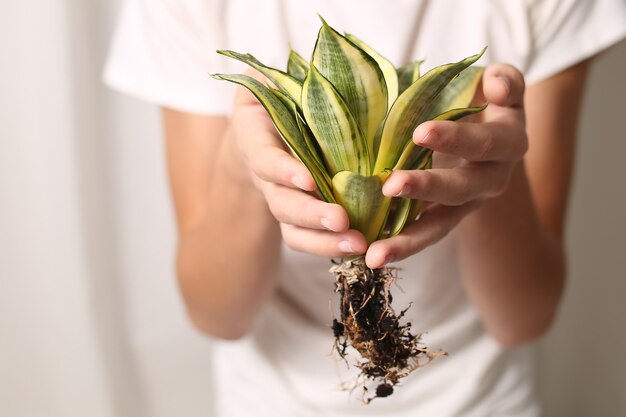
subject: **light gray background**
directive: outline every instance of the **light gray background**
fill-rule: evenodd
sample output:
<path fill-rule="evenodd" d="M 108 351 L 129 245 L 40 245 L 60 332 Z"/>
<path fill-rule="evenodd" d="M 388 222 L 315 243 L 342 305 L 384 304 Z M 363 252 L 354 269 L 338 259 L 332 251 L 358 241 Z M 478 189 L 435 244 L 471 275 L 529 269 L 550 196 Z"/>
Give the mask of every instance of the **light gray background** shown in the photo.
<path fill-rule="evenodd" d="M 579 133 L 577 162 L 570 215 L 568 221 L 569 279 L 561 312 L 548 338 L 541 344 L 539 370 L 541 389 L 549 416 L 626 416 L 626 297 L 626 165 L 624 161 L 626 150 L 626 134 L 622 126 L 626 121 L 626 80 L 626 43 L 622 43 L 597 58 L 590 75 Z"/>

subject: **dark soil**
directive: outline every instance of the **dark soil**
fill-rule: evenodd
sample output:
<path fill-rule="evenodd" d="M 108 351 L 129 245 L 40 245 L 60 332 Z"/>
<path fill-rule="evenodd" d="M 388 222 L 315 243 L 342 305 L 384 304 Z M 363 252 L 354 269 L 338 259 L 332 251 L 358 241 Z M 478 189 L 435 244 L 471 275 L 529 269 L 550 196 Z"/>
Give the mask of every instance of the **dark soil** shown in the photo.
<path fill-rule="evenodd" d="M 392 297 L 390 289 L 396 278 L 394 268 L 371 269 L 366 266 L 363 256 L 345 261 L 330 268 L 336 278 L 335 291 L 341 294 L 340 320 L 333 319 L 332 330 L 336 339 L 335 346 L 340 357 L 346 359 L 348 346 L 352 346 L 362 357 L 357 359 L 356 366 L 360 368 L 364 399 L 368 403 L 377 398 L 390 396 L 401 379 L 417 369 L 429 363 L 436 357 L 446 353 L 430 351 L 420 343 L 420 335 L 411 334 L 411 323 L 401 324 L 401 320 L 409 306 L 396 315 L 391 307 Z M 373 396 L 365 398 L 370 390 L 366 387 L 373 383 L 375 387 Z"/>

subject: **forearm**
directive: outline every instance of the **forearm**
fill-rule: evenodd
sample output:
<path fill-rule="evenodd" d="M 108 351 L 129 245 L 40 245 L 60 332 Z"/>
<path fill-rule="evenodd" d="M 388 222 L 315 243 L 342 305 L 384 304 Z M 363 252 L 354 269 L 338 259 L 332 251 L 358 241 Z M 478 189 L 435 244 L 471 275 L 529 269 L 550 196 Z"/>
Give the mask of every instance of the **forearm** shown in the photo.
<path fill-rule="evenodd" d="M 215 336 L 228 339 L 240 337 L 248 328 L 266 299 L 270 296 L 276 283 L 275 270 L 279 254 L 280 234 L 277 224 L 271 215 L 262 195 L 249 180 L 242 164 L 236 159 L 226 140 L 220 150 L 216 166 L 211 179 L 208 201 L 200 221 L 188 228 L 181 230 L 178 252 L 177 268 L 180 285 L 191 319 L 202 331 Z"/>
<path fill-rule="evenodd" d="M 522 163 L 516 168 L 507 191 L 502 195 L 489 201 L 462 221 L 457 230 L 462 277 L 469 297 L 480 313 L 487 328 L 496 339 L 505 346 L 512 346 L 536 338 L 547 329 L 553 318 L 562 292 L 565 270 L 563 249 L 559 239 L 543 226 L 536 212 Z"/>

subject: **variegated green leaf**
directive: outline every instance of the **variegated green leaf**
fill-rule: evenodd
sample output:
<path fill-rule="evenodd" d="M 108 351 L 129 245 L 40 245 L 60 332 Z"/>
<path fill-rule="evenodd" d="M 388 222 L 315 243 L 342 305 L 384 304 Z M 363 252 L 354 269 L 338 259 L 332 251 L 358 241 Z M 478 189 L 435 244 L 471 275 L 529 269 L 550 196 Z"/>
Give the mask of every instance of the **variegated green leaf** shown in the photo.
<path fill-rule="evenodd" d="M 291 112 L 293 115 L 302 136 L 304 138 L 311 155 L 316 161 L 322 171 L 326 172 L 319 150 L 313 139 L 313 136 L 308 127 L 302 119 L 302 117 L 295 104 L 288 96 L 279 90 L 271 89 L 272 93 L 274 93 Z"/>
<path fill-rule="evenodd" d="M 412 203 L 417 200 L 413 200 L 406 198 L 398 198 L 396 207 L 393 216 L 388 234 L 378 237 L 381 238 L 392 237 L 398 234 L 404 227 L 407 222 L 408 217 L 412 206 Z"/>
<path fill-rule="evenodd" d="M 309 147 L 311 154 L 313 155 L 321 169 L 325 172 L 329 172 L 322 158 L 322 154 L 320 149 L 317 143 L 314 138 L 314 136 L 310 129 L 304 121 L 302 117 L 299 114 L 296 120 L 301 132 L 306 142 Z"/>
<path fill-rule="evenodd" d="M 254 94 L 267 111 L 280 135 L 296 157 L 309 169 L 315 181 L 319 191 L 323 199 L 328 202 L 335 202 L 334 196 L 331 187 L 331 180 L 327 173 L 319 165 L 311 153 L 306 142 L 301 133 L 292 110 L 285 106 L 280 98 L 279 98 L 267 87 L 255 79 L 246 75 L 230 74 L 215 74 L 211 76 L 217 79 L 230 81 L 245 87 Z"/>
<path fill-rule="evenodd" d="M 404 149 L 393 170 L 404 169 L 418 169 L 425 154 L 429 154 L 429 150 L 416 145 L 411 140 L 406 144 Z M 486 108 L 486 105 L 478 107 L 471 107 L 455 109 L 450 110 L 434 118 L 433 120 L 446 120 L 455 121 L 467 116 L 481 112 Z"/>
<path fill-rule="evenodd" d="M 420 75 L 420 68 L 423 61 L 419 60 L 420 61 L 415 61 L 405 65 L 397 69 L 398 84 L 399 94 L 401 94 L 412 84 L 419 79 Z"/>
<path fill-rule="evenodd" d="M 456 108 L 447 111 L 437 116 L 433 120 L 444 120 L 455 121 L 470 115 L 476 114 L 483 111 L 487 106 L 487 104 L 480 106 L 476 107 Z"/>
<path fill-rule="evenodd" d="M 421 77 L 400 95 L 392 107 L 386 120 L 383 129 L 380 146 L 374 170 L 375 174 L 395 166 L 406 145 L 411 139 L 413 131 L 422 120 L 431 105 L 449 82 L 463 70 L 478 60 L 484 51 L 479 54 L 470 57 L 456 63 L 438 66 Z"/>
<path fill-rule="evenodd" d="M 411 200 L 411 205 L 408 216 L 407 217 L 405 225 L 414 222 L 419 214 L 420 214 L 424 207 L 425 203 L 423 200 Z M 399 233 L 402 229 L 397 232 Z"/>
<path fill-rule="evenodd" d="M 275 89 L 269 86 L 265 86 L 291 111 L 295 118 L 298 113 L 298 110 L 296 106 L 296 105 L 291 98 L 281 91 L 277 89 Z"/>
<path fill-rule="evenodd" d="M 305 59 L 296 52 L 294 50 L 290 50 L 287 68 L 287 73 L 298 80 L 303 82 L 306 76 L 308 70 L 309 64 Z"/>
<path fill-rule="evenodd" d="M 286 94 L 299 106 L 302 87 L 302 82 L 290 75 L 282 71 L 266 66 L 250 54 L 243 54 L 227 50 L 219 50 L 218 53 L 245 63 L 261 73 L 275 84 L 280 90 Z"/>
<path fill-rule="evenodd" d="M 387 88 L 388 100 L 388 108 L 389 110 L 398 96 L 398 76 L 395 67 L 390 61 L 364 42 L 352 34 L 345 34 L 346 38 L 358 46 L 375 60 L 383 74 Z"/>
<path fill-rule="evenodd" d="M 398 235 L 404 228 L 408 224 L 414 221 L 425 203 L 421 200 L 416 200 L 404 198 L 400 198 L 394 214 L 393 220 L 390 226 L 389 233 L 379 237 L 379 239 L 392 237 Z"/>
<path fill-rule="evenodd" d="M 382 184 L 385 179 L 378 176 L 363 176 L 347 171 L 343 171 L 338 173 L 333 177 L 332 182 L 336 200 L 346 211 L 350 220 L 350 227 L 363 233 L 369 243 L 375 241 L 385 224 L 387 219 L 392 198 L 384 196 L 382 192 Z M 384 173 L 384 178 L 389 174 Z"/>
<path fill-rule="evenodd" d="M 462 71 L 457 77 L 453 79 L 437 97 L 424 117 L 424 121 L 433 119 L 453 109 L 463 109 L 470 105 L 474 97 L 478 85 L 484 72 L 484 67 L 476 66 L 471 66 Z M 449 117 L 443 120 L 451 120 Z"/>
<path fill-rule="evenodd" d="M 378 128 L 384 119 L 387 112 L 387 89 L 384 76 L 376 61 L 360 48 L 337 32 L 324 22 L 319 32 L 311 63 L 330 81 L 344 100 L 367 141 L 370 155 L 373 159 L 375 155 L 374 140 Z"/>
<path fill-rule="evenodd" d="M 331 176 L 341 171 L 349 171 L 363 175 L 369 175 L 371 170 L 367 144 L 344 100 L 330 82 L 312 64 L 309 69 L 307 77 L 303 85 L 302 98 L 302 107 L 305 120 L 319 144 L 325 162 Z"/>

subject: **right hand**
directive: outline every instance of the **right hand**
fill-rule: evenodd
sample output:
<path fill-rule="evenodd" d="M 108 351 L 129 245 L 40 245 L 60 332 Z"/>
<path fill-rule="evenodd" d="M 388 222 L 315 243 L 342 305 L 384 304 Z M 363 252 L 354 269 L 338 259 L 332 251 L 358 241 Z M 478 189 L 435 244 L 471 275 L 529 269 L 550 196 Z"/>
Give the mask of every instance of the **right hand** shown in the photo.
<path fill-rule="evenodd" d="M 231 126 L 234 141 L 229 141 L 237 146 L 236 151 L 249 172 L 252 182 L 263 194 L 272 214 L 280 224 L 283 240 L 292 249 L 330 258 L 336 258 L 365 253 L 367 246 L 366 238 L 358 231 L 349 229 L 349 220 L 346 212 L 340 205 L 327 203 L 315 197 L 316 186 L 312 176 L 304 165 L 289 153 L 264 108 L 248 90 L 239 86 L 234 104 Z M 248 73 L 258 79 L 258 74 Z"/>

